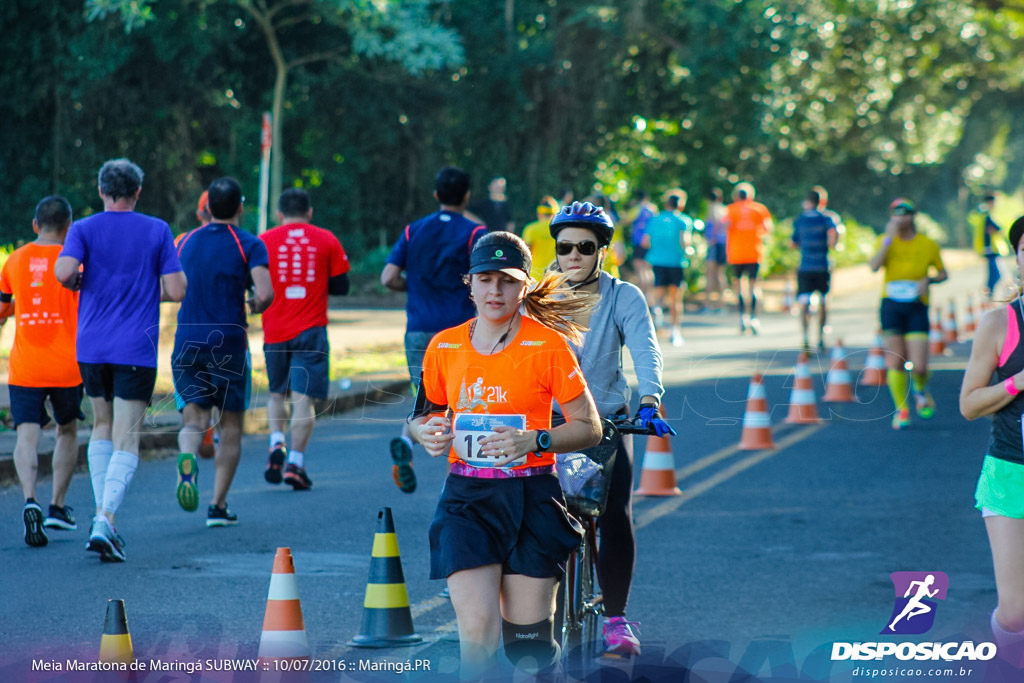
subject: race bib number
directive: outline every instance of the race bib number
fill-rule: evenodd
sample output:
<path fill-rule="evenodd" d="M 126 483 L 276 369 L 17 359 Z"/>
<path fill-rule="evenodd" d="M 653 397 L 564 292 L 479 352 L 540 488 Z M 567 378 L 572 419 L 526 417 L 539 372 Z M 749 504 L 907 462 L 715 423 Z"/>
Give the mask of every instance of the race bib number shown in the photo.
<path fill-rule="evenodd" d="M 886 297 L 893 300 L 903 302 L 911 302 L 916 301 L 919 297 L 918 286 L 916 281 L 892 281 L 887 283 L 886 288 Z"/>
<path fill-rule="evenodd" d="M 297 300 L 306 298 L 307 291 L 305 287 L 300 285 L 294 285 L 286 288 L 285 293 L 285 298 L 291 300 Z"/>
<path fill-rule="evenodd" d="M 507 426 L 525 430 L 527 416 L 520 414 L 485 414 L 457 413 L 454 418 L 453 424 L 454 440 L 453 446 L 458 457 L 469 465 L 476 467 L 494 467 L 497 460 L 505 456 L 482 455 L 483 446 L 479 443 L 485 438 L 495 433 L 494 427 Z M 504 466 L 509 467 L 525 463 L 524 456 Z"/>

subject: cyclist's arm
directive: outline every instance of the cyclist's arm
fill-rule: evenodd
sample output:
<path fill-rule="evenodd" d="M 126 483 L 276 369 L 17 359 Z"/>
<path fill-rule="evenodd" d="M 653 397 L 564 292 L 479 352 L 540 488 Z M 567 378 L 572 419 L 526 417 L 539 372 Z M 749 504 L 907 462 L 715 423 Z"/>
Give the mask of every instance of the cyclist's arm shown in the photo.
<path fill-rule="evenodd" d="M 615 310 L 616 323 L 623 332 L 624 346 L 628 349 L 633 362 L 638 384 L 638 393 L 642 396 L 641 403 L 648 402 L 659 403 L 664 391 L 662 383 L 662 372 L 663 362 L 660 348 L 646 303 L 640 290 L 631 284 L 617 284 L 620 290 Z M 616 295 L 612 291 L 609 296 Z"/>

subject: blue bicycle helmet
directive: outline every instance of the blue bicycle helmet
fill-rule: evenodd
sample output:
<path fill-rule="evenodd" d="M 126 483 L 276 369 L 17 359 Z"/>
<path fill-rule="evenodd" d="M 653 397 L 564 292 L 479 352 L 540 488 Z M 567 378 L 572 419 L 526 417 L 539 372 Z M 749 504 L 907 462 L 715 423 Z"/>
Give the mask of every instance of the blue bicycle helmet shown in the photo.
<path fill-rule="evenodd" d="M 549 230 L 551 237 L 556 239 L 559 232 L 563 229 L 569 227 L 578 227 L 591 230 L 597 238 L 598 245 L 602 247 L 609 245 L 614 234 L 614 224 L 601 207 L 597 207 L 589 202 L 574 202 L 570 205 L 564 206 L 550 221 Z"/>

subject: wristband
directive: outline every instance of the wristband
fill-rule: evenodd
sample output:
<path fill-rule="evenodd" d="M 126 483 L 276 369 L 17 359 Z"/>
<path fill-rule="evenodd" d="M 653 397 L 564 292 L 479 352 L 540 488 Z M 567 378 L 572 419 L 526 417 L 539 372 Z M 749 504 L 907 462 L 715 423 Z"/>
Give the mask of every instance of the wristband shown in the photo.
<path fill-rule="evenodd" d="M 891 245 L 892 241 L 892 237 L 887 236 L 883 238 L 882 243 L 883 246 L 887 246 Z"/>
<path fill-rule="evenodd" d="M 1016 386 L 1012 377 L 1007 379 L 1004 383 L 1004 388 L 1006 389 L 1007 393 L 1013 396 L 1017 396 L 1020 392 Z"/>

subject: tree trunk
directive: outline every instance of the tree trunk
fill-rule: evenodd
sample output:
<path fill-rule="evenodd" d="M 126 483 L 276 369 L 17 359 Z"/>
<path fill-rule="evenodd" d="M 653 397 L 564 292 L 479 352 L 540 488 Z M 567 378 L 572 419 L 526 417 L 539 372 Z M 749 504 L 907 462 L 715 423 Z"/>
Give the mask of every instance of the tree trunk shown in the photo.
<path fill-rule="evenodd" d="M 288 70 L 283 61 L 276 61 L 276 76 L 275 80 L 272 113 L 271 165 L 268 216 L 273 216 L 272 208 L 282 192 L 284 159 L 282 140 L 283 101 L 287 80 Z"/>

